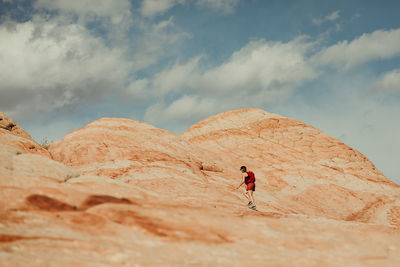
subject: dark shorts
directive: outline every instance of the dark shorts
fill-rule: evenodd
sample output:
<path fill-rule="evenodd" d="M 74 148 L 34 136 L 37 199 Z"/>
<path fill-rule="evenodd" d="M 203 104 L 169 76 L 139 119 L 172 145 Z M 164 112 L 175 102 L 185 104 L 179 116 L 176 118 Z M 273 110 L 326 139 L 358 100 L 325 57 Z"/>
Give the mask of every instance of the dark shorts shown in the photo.
<path fill-rule="evenodd" d="M 252 191 L 250 190 L 255 191 L 255 183 L 248 183 L 246 189 L 248 191 Z"/>

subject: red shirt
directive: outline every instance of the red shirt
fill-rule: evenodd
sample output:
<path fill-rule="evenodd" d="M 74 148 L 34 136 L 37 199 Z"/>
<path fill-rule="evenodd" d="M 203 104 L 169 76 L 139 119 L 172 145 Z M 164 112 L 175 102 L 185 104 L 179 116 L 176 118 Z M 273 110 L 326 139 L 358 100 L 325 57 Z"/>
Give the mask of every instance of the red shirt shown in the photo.
<path fill-rule="evenodd" d="M 247 171 L 249 172 L 246 172 L 248 176 L 246 177 L 245 178 L 245 184 L 254 183 L 255 181 L 255 176 L 253 172 L 251 171 Z"/>

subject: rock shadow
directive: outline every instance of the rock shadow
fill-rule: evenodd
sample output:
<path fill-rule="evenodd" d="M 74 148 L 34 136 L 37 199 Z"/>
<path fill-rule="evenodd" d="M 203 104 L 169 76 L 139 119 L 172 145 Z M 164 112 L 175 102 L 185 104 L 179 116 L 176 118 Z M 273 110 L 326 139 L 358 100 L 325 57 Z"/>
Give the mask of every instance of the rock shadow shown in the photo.
<path fill-rule="evenodd" d="M 78 207 L 63 202 L 53 198 L 44 195 L 34 194 L 32 195 L 31 195 L 26 198 L 26 202 L 32 206 L 39 209 L 40 210 L 52 212 L 65 211 L 76 211 Z"/>
<path fill-rule="evenodd" d="M 94 206 L 95 206 L 107 203 L 122 204 L 137 204 L 128 199 L 124 198 L 119 198 L 107 195 L 91 195 L 87 197 L 87 198 L 82 204 L 80 208 L 80 210 L 85 210 Z"/>
<path fill-rule="evenodd" d="M 107 203 L 122 204 L 137 204 L 128 199 L 124 198 L 119 198 L 107 195 L 92 195 L 88 196 L 84 202 L 82 203 L 80 207 L 74 206 L 51 197 L 44 195 L 37 194 L 33 194 L 26 198 L 26 203 L 31 206 L 43 211 L 53 212 L 74 211 L 84 211 L 92 207 L 103 204 Z"/>

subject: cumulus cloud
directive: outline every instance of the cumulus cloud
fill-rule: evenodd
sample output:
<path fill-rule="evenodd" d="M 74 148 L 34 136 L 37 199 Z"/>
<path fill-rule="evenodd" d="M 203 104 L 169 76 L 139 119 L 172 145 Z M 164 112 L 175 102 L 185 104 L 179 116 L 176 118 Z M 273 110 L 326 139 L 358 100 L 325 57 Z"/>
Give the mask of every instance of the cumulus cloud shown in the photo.
<path fill-rule="evenodd" d="M 151 18 L 155 16 L 163 13 L 167 11 L 174 6 L 178 4 L 182 4 L 185 3 L 185 0 L 143 0 L 141 7 L 141 14 L 146 17 L 150 17 Z"/>
<path fill-rule="evenodd" d="M 102 39 L 94 37 L 83 27 L 75 24 L 67 25 L 60 25 L 50 22 L 30 22 L 15 25 L 15 30 L 9 30 L 1 24 L 0 29 L 0 81 L 0 105 L 4 111 L 13 116 L 29 111 L 29 115 L 39 111 L 47 111 L 81 101 L 89 101 L 104 92 L 118 87 L 126 80 L 131 64 L 124 59 L 123 51 L 107 47 Z"/>
<path fill-rule="evenodd" d="M 54 0 L 38 0 L 34 7 L 57 12 L 50 20 L 56 21 L 60 24 L 79 24 L 83 26 L 93 34 L 99 36 L 104 39 L 107 45 L 124 49 L 126 53 L 132 55 L 131 60 L 135 62 L 133 71 L 137 71 L 155 63 L 165 55 L 165 50 L 170 48 L 174 44 L 189 36 L 175 25 L 172 17 L 166 20 L 158 21 L 155 23 L 147 21 L 140 16 L 133 16 L 129 0 L 114 1 L 112 0 Z M 149 12 L 152 8 L 160 10 L 180 3 L 184 3 L 184 0 L 144 0 L 142 3 L 142 13 L 143 8 Z M 130 37 L 129 31 L 134 29 L 135 35 Z M 140 15 L 136 13 L 133 15 Z"/>
<path fill-rule="evenodd" d="M 35 17 L 39 16 L 47 20 L 57 21 L 60 24 L 79 24 L 85 27 L 94 34 L 99 36 L 100 35 L 107 40 L 108 45 L 112 45 L 117 46 L 126 45 L 126 35 L 127 33 L 133 25 L 134 18 L 131 12 L 131 4 L 129 0 L 121 0 L 117 1 L 107 0 L 38 0 L 34 2 L 33 7 L 35 10 Z"/>
<path fill-rule="evenodd" d="M 146 111 L 144 118 L 146 121 L 150 121 L 154 123 L 161 124 L 169 123 L 167 124 L 175 123 L 182 127 L 182 125 L 190 124 L 214 113 L 223 111 L 226 107 L 226 103 L 219 103 L 218 99 L 206 98 L 195 95 L 183 95 L 168 105 L 164 103 L 156 103 L 150 106 Z"/>
<path fill-rule="evenodd" d="M 136 82 L 130 84 L 136 72 L 157 62 L 166 55 L 167 50 L 172 53 L 171 47 L 188 35 L 178 29 L 174 23 L 172 18 L 154 23 L 148 22 L 138 19 L 135 25 L 125 25 L 126 20 L 130 15 L 130 1 L 94 1 L 90 0 L 80 1 L 57 1 L 38 0 L 35 4 L 35 8 L 53 12 L 39 12 L 33 15 L 32 19 L 24 23 L 8 20 L 0 25 L 0 106 L 2 110 L 17 119 L 28 111 L 30 115 L 34 115 L 79 103 L 96 102 L 107 92 L 116 91 L 115 95 L 122 95 L 125 87 L 132 88 L 142 83 Z M 105 34 L 100 34 L 86 23 L 92 19 L 99 23 L 104 23 L 112 26 L 103 28 Z M 135 27 L 138 36 L 130 40 L 123 32 L 131 27 Z M 121 33 L 120 39 L 116 38 L 116 33 Z M 123 21 L 119 20 L 121 14 Z"/>
<path fill-rule="evenodd" d="M 198 0 L 197 3 L 198 5 L 210 8 L 215 11 L 217 12 L 228 13 L 232 13 L 238 4 L 241 0 Z"/>
<path fill-rule="evenodd" d="M 337 10 L 326 16 L 322 18 L 316 18 L 312 19 L 312 23 L 315 25 L 319 25 L 318 26 L 324 23 L 325 22 L 330 21 L 334 21 L 341 17 L 339 16 L 340 10 Z"/>
<path fill-rule="evenodd" d="M 190 117 L 198 117 L 198 114 L 210 115 L 228 108 L 237 108 L 247 106 L 260 106 L 282 100 L 288 97 L 293 89 L 307 81 L 314 79 L 318 75 L 311 65 L 307 62 L 306 53 L 313 44 L 305 41 L 302 37 L 287 43 L 271 43 L 264 40 L 252 41 L 235 53 L 225 62 L 215 67 L 205 69 L 200 66 L 201 57 L 196 57 L 183 64 L 176 64 L 155 75 L 151 81 L 146 81 L 147 89 L 142 88 L 143 83 L 139 83 L 137 90 L 145 90 L 165 99 L 170 96 L 179 95 L 175 100 L 169 103 L 162 102 L 154 105 L 148 110 L 146 119 L 153 123 L 161 121 L 155 114 L 163 114 L 163 119 L 174 120 L 181 119 L 181 116 Z M 194 107 L 204 105 L 207 108 L 199 110 Z M 178 110 L 185 113 L 180 116 Z"/>
<path fill-rule="evenodd" d="M 400 55 L 400 29 L 386 31 L 384 30 L 378 30 L 368 34 L 364 34 L 360 37 L 350 42 L 346 40 L 322 50 L 313 57 L 312 61 L 317 64 L 322 65 L 329 65 L 331 64 L 335 66 L 339 69 L 344 67 L 344 70 L 348 70 L 354 67 L 369 61 L 379 59 L 387 59 Z"/>
<path fill-rule="evenodd" d="M 385 74 L 381 77 L 370 87 L 370 91 L 379 93 L 389 93 L 400 92 L 400 69 L 395 69 Z"/>
<path fill-rule="evenodd" d="M 198 56 L 190 60 L 184 64 L 180 64 L 178 63 L 167 69 L 155 75 L 152 84 L 152 89 L 155 89 L 157 94 L 165 95 L 169 93 L 176 92 L 174 93 L 181 92 L 186 88 L 188 89 L 192 89 L 194 85 L 199 83 L 201 78 L 200 76 L 201 74 L 198 65 L 201 58 L 202 57 Z"/>
<path fill-rule="evenodd" d="M 300 38 L 288 43 L 268 43 L 263 40 L 251 42 L 241 49 L 233 54 L 229 61 L 217 67 L 207 71 L 202 76 L 202 82 L 203 87 L 212 89 L 210 91 L 220 91 L 223 95 L 235 92 L 240 93 L 244 88 L 247 93 L 253 94 L 264 93 L 265 98 L 271 97 L 273 102 L 276 96 L 284 96 L 294 88 L 307 80 L 315 78 L 316 74 L 312 68 L 307 62 L 305 55 L 311 45 Z M 267 100 L 264 98 L 263 102 Z"/>
<path fill-rule="evenodd" d="M 191 36 L 178 28 L 175 24 L 172 16 L 168 19 L 154 24 L 149 24 L 145 23 L 141 25 L 142 34 L 135 39 L 134 43 L 133 56 L 135 64 L 135 70 L 143 69 L 155 63 L 167 53 L 172 54 L 174 50 L 174 45 Z"/>

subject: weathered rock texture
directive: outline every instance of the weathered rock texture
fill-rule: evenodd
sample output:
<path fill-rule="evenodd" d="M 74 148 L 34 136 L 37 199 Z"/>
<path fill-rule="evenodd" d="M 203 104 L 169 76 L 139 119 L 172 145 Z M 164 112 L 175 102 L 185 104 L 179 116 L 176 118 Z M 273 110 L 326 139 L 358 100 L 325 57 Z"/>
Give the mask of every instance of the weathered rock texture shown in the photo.
<path fill-rule="evenodd" d="M 182 134 L 182 138 L 203 148 L 229 159 L 224 161 L 220 167 L 227 170 L 237 169 L 241 164 L 246 165 L 256 171 L 258 178 L 259 200 L 265 200 L 265 204 L 277 202 L 276 208 L 289 210 L 294 213 L 312 215 L 341 220 L 352 220 L 384 224 L 398 224 L 387 217 L 388 211 L 395 204 L 399 195 L 399 186 L 390 181 L 362 154 L 323 132 L 301 122 L 263 111 L 251 109 L 227 112 L 207 119 L 194 125 L 187 131 Z"/>
<path fill-rule="evenodd" d="M 104 118 L 66 135 L 63 139 L 50 145 L 49 151 L 42 148 L 21 128 L 3 114 L 0 129 L 0 266 L 69 266 L 75 264 L 79 266 L 190 265 L 275 265 L 397 266 L 400 261 L 400 187 L 390 181 L 363 155 L 334 138 L 304 123 L 255 109 L 228 112 L 214 116 L 196 124 L 179 136 L 144 123 L 125 119 Z M 257 185 L 255 195 L 259 212 L 248 210 L 241 190 L 234 189 L 240 182 L 240 165 L 246 165 L 256 173 Z"/>

